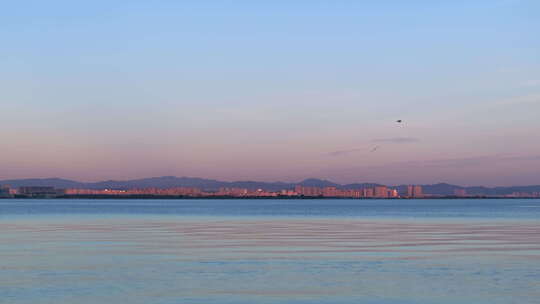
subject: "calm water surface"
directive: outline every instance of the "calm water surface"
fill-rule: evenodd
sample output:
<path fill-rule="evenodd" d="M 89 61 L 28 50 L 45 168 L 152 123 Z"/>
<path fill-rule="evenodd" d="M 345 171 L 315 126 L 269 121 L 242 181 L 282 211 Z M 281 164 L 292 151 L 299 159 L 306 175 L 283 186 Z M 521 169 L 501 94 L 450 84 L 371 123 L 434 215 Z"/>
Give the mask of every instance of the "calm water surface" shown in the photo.
<path fill-rule="evenodd" d="M 416 303 L 540 303 L 540 200 L 151 200 L 0 200 L 0 303 L 71 303 L 210 303 L 371 303 L 375 304 Z"/>

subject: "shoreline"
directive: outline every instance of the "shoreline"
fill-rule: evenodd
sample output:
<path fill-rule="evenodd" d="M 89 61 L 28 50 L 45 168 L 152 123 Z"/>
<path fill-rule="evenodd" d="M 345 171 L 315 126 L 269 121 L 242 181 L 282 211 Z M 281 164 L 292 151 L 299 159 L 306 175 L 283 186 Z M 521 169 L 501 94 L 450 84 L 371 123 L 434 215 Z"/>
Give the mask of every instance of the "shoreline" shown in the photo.
<path fill-rule="evenodd" d="M 254 200 L 316 200 L 374 200 L 452 200 L 473 199 L 477 200 L 506 199 L 530 199 L 534 200 L 540 198 L 536 197 L 510 197 L 488 196 L 467 196 L 463 197 L 457 196 L 418 197 L 411 198 L 407 197 L 391 197 L 387 198 L 369 197 L 358 198 L 348 197 L 332 197 L 284 196 L 278 196 L 274 197 L 266 196 L 184 196 L 152 195 L 73 195 L 51 196 L 25 196 L 18 195 L 11 197 L 0 197 L 0 200 L 5 199 L 10 199 L 23 200 L 28 199 L 32 200 L 53 199 L 91 199 L 100 200 L 119 199 L 124 200 L 128 199 L 143 200 L 202 200 L 206 199 L 213 200 L 243 200 L 247 199 Z"/>

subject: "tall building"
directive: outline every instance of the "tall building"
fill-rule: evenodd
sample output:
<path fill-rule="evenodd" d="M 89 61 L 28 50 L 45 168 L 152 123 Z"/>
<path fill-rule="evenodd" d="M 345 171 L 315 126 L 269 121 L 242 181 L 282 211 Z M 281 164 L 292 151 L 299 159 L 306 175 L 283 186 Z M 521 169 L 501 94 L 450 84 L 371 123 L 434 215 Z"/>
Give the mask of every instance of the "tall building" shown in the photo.
<path fill-rule="evenodd" d="M 362 189 L 362 196 L 366 198 L 372 198 L 374 195 L 374 189 L 372 188 L 366 188 Z"/>
<path fill-rule="evenodd" d="M 423 197 L 422 186 L 418 185 L 408 185 L 407 188 L 407 196 L 410 197 L 416 198 Z"/>
<path fill-rule="evenodd" d="M 388 190 L 386 186 L 376 186 L 374 190 L 374 196 L 377 198 L 388 198 Z"/>
<path fill-rule="evenodd" d="M 323 196 L 328 197 L 335 197 L 339 196 L 339 190 L 335 187 L 327 187 L 323 188 Z"/>
<path fill-rule="evenodd" d="M 321 196 L 322 194 L 322 189 L 317 187 L 309 187 L 298 185 L 296 186 L 295 187 L 295 192 L 299 195 L 303 196 L 314 197 Z"/>

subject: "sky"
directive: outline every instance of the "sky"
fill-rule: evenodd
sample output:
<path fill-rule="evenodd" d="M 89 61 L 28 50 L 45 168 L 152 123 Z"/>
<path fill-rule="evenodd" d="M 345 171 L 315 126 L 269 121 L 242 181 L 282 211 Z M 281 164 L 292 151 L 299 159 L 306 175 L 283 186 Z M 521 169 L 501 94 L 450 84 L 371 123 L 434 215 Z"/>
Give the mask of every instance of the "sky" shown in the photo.
<path fill-rule="evenodd" d="M 540 2 L 535 0 L 419 1 L 317 1 L 101 1 L 1 1 L 0 7 L 0 179 L 54 177 L 91 181 L 171 175 L 210 178 L 223 180 L 298 181 L 309 177 L 323 178 L 342 183 L 363 182 L 402 184 L 447 182 L 462 185 L 513 185 L 540 184 Z"/>

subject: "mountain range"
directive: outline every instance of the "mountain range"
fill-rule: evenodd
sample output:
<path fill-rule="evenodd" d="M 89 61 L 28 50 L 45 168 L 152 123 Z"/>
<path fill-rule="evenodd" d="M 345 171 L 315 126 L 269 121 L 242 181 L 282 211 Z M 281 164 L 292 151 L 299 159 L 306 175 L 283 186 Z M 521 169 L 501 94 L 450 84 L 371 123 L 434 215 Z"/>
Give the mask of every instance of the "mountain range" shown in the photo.
<path fill-rule="evenodd" d="M 222 187 L 234 188 L 263 189 L 273 191 L 284 189 L 291 189 L 298 185 L 317 187 L 324 187 L 333 186 L 343 189 L 355 189 L 373 187 L 379 185 L 375 183 L 365 183 L 339 184 L 326 180 L 310 178 L 297 183 L 275 182 L 241 181 L 228 182 L 210 179 L 187 177 L 164 176 L 162 177 L 157 177 L 119 181 L 111 180 L 87 183 L 58 178 L 24 179 L 0 180 L 0 185 L 8 185 L 11 187 L 34 186 L 48 186 L 63 189 L 70 188 L 93 189 L 113 189 L 152 188 L 194 187 L 206 190 L 216 190 Z M 435 184 L 421 185 L 424 193 L 429 194 L 448 195 L 452 195 L 456 189 L 465 189 L 469 195 L 499 195 L 510 194 L 514 192 L 540 192 L 540 185 L 500 187 L 486 187 L 480 186 L 470 187 L 466 187 L 444 183 L 439 183 Z M 399 193 L 406 193 L 407 189 L 407 185 L 396 185 L 390 187 L 397 188 Z"/>

